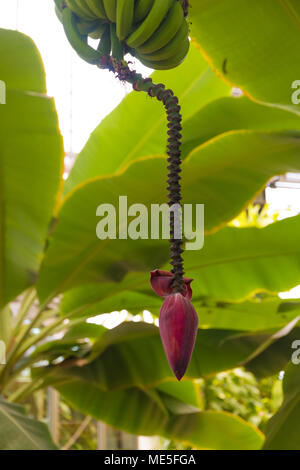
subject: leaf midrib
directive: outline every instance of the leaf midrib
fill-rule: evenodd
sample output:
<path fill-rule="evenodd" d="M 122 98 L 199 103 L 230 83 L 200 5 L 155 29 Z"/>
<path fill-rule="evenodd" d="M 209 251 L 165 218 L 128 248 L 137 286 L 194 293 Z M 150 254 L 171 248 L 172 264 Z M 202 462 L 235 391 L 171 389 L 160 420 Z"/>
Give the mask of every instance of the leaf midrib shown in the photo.
<path fill-rule="evenodd" d="M 197 266 L 189 267 L 189 271 L 193 270 L 200 269 L 216 265 L 219 265 L 231 263 L 242 261 L 245 261 L 254 259 L 276 257 L 284 256 L 299 255 L 300 253 L 300 248 L 297 252 L 297 250 L 286 251 L 278 253 L 278 251 L 269 253 L 258 254 L 250 256 L 249 255 L 245 256 L 235 257 L 219 260 L 214 261 L 205 263 L 199 266 Z"/>

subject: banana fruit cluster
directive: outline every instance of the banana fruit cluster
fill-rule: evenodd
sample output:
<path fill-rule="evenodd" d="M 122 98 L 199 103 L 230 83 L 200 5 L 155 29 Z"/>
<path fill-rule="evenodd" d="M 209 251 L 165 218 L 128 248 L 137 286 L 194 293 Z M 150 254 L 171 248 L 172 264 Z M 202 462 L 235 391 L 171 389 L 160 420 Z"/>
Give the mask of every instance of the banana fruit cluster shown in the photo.
<path fill-rule="evenodd" d="M 122 60 L 125 54 L 129 52 L 136 57 L 145 65 L 153 69 L 164 70 L 176 67 L 185 59 L 189 49 L 189 27 L 183 9 L 184 0 L 55 0 L 57 15 L 63 24 L 67 36 L 71 44 L 82 58 L 91 63 L 97 63 L 103 54 L 112 55 L 118 60 Z M 98 49 L 93 49 L 88 43 L 88 36 L 94 39 L 100 39 Z"/>

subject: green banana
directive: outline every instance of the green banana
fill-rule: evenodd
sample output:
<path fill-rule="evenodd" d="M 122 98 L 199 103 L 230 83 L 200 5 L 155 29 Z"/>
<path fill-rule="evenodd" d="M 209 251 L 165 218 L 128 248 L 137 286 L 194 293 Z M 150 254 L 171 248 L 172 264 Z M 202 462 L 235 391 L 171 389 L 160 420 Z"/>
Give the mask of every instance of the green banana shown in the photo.
<path fill-rule="evenodd" d="M 61 13 L 63 8 L 64 2 L 64 0 L 54 0 L 56 7 Z"/>
<path fill-rule="evenodd" d="M 136 23 L 138 23 L 143 20 L 148 14 L 153 6 L 154 0 L 136 0 L 135 8 L 134 21 Z"/>
<path fill-rule="evenodd" d="M 81 35 L 89 35 L 95 31 L 101 26 L 103 27 L 102 22 L 99 20 L 94 20 L 92 21 L 77 21 L 77 26 L 78 30 Z"/>
<path fill-rule="evenodd" d="M 103 0 L 103 2 L 105 10 L 106 15 L 110 21 L 115 23 L 116 21 L 116 20 L 117 0 Z"/>
<path fill-rule="evenodd" d="M 111 37 L 111 41 L 112 55 L 116 60 L 121 61 L 123 60 L 124 56 L 124 43 L 121 42 L 117 36 L 116 31 L 116 25 L 111 23 L 110 27 Z"/>
<path fill-rule="evenodd" d="M 177 52 L 188 37 L 189 33 L 189 28 L 187 22 L 184 20 L 179 30 L 171 41 L 167 45 L 160 49 L 150 54 L 144 54 L 138 47 L 137 52 L 138 54 L 142 55 L 145 60 L 154 61 L 160 61 L 168 59 L 174 55 L 174 51 Z"/>
<path fill-rule="evenodd" d="M 107 23 L 104 27 L 104 31 L 98 46 L 98 51 L 102 56 L 105 55 L 110 55 L 111 51 L 111 40 L 110 25 L 108 24 Z"/>
<path fill-rule="evenodd" d="M 85 0 L 75 0 L 75 1 L 77 5 L 86 15 L 92 17 L 90 18 L 95 18 L 98 16 L 93 13 L 93 12 L 87 5 Z"/>
<path fill-rule="evenodd" d="M 70 9 L 79 17 L 86 20 L 93 20 L 94 18 L 94 16 L 88 15 L 77 5 L 76 0 L 65 0 L 67 6 Z"/>
<path fill-rule="evenodd" d="M 96 29 L 89 33 L 89 37 L 91 37 L 93 39 L 100 39 L 104 33 L 105 31 L 106 24 L 104 23 L 100 23 L 98 27 Z"/>
<path fill-rule="evenodd" d="M 124 40 L 128 36 L 132 29 L 134 12 L 134 6 L 135 0 L 117 0 L 116 21 L 116 34 L 120 40 Z"/>
<path fill-rule="evenodd" d="M 55 8 L 55 12 L 57 17 L 62 24 L 62 11 L 60 10 L 59 9 L 56 5 Z"/>
<path fill-rule="evenodd" d="M 125 53 L 129 52 L 147 66 L 154 69 L 163 70 L 174 68 L 182 62 L 189 49 L 189 27 L 185 18 L 181 0 L 54 0 L 58 17 L 62 22 L 69 41 L 80 57 L 92 64 L 97 64 L 103 55 L 112 55 L 117 61 L 122 61 Z M 100 39 L 97 51 L 93 48 L 87 42 L 88 35 L 94 39 Z"/>
<path fill-rule="evenodd" d="M 103 0 L 85 0 L 87 5 L 89 8 L 97 17 L 102 19 L 106 19 L 105 8 L 104 10 Z"/>
<path fill-rule="evenodd" d="M 179 50 L 177 51 L 175 55 L 171 56 L 170 58 L 159 61 L 155 60 L 149 60 L 147 56 L 137 54 L 137 58 L 146 66 L 153 69 L 160 70 L 166 70 L 174 68 L 181 64 L 185 58 L 188 52 L 190 45 L 189 39 L 186 39 Z"/>
<path fill-rule="evenodd" d="M 172 40 L 180 28 L 183 22 L 185 22 L 183 11 L 180 3 L 176 1 L 171 8 L 168 13 L 166 17 L 159 27 L 151 37 L 148 41 L 147 41 L 139 48 L 139 52 L 148 54 L 158 50 L 162 48 Z"/>
<path fill-rule="evenodd" d="M 98 51 L 95 50 L 91 47 L 85 41 L 83 36 L 81 36 L 76 23 L 76 18 L 72 10 L 68 8 L 64 8 L 62 12 L 62 20 L 65 32 L 68 39 L 73 48 L 75 49 L 79 56 L 88 62 L 92 64 L 96 64 L 100 60 L 101 56 Z"/>
<path fill-rule="evenodd" d="M 165 17 L 168 12 L 174 1 L 175 0 L 155 0 L 151 10 L 148 15 L 143 22 L 129 37 L 126 41 L 129 47 L 135 48 L 143 44 L 149 39 L 159 26 Z"/>

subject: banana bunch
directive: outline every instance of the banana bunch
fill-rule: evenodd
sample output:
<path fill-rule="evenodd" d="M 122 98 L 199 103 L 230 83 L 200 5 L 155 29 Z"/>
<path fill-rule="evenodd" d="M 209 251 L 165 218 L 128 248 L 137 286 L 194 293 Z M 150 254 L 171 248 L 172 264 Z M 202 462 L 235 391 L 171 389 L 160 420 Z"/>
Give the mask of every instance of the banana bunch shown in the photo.
<path fill-rule="evenodd" d="M 111 55 L 118 60 L 122 60 L 127 52 L 136 57 L 145 65 L 151 68 L 164 70 L 176 67 L 185 59 L 189 49 L 189 28 L 184 12 L 185 0 L 55 0 L 57 16 L 63 24 L 67 37 L 79 56 L 90 63 L 96 64 L 103 55 Z M 92 48 L 88 43 L 88 37 L 100 40 L 97 50 Z"/>

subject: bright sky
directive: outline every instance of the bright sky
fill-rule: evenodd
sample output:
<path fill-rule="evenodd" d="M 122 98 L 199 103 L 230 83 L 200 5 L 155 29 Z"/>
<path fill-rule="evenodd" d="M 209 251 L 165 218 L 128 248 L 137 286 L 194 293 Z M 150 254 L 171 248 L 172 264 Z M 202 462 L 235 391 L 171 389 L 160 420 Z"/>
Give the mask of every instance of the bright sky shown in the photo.
<path fill-rule="evenodd" d="M 47 78 L 48 94 L 55 97 L 60 123 L 60 127 L 64 137 L 66 151 L 79 152 L 87 140 L 90 134 L 99 123 L 123 98 L 130 88 L 129 88 L 115 80 L 112 74 L 106 71 L 102 71 L 82 61 L 72 49 L 65 36 L 62 26 L 56 17 L 53 0 L 0 0 L 0 27 L 18 30 L 30 36 L 35 42 L 42 56 L 46 71 Z M 137 68 L 145 74 L 149 74 L 149 70 L 139 64 Z"/>

